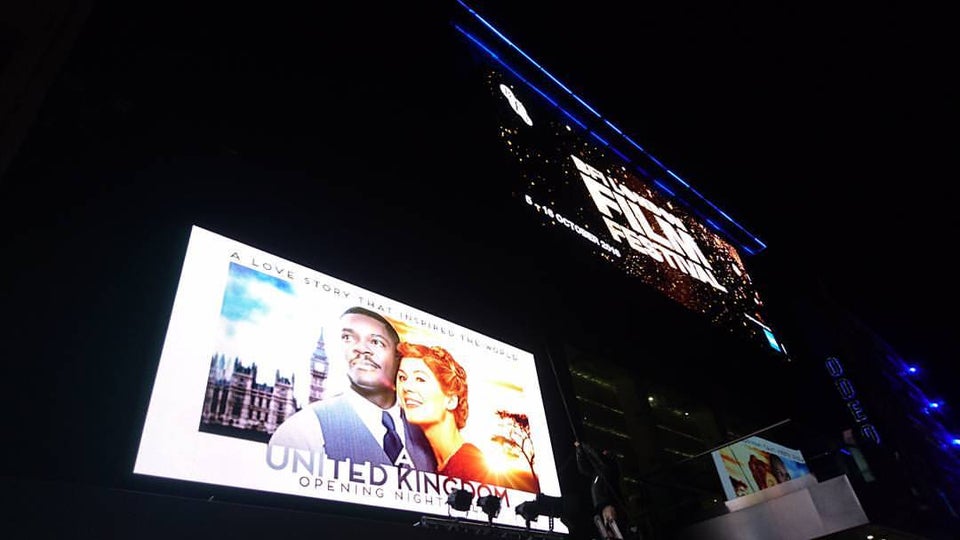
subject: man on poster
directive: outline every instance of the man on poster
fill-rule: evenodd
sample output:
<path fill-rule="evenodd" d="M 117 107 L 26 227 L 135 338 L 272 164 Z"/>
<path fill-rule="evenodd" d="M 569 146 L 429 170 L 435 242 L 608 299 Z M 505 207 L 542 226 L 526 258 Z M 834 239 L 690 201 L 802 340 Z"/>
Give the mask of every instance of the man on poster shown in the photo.
<path fill-rule="evenodd" d="M 397 402 L 396 379 L 399 362 L 399 337 L 393 326 L 379 313 L 360 307 L 351 307 L 340 316 L 341 338 L 350 386 L 343 394 L 311 403 L 285 421 L 272 436 L 268 444 L 314 452 L 323 451 L 328 458 L 335 460 L 399 466 L 434 472 L 437 468 L 434 454 L 421 429 L 408 423 Z"/>

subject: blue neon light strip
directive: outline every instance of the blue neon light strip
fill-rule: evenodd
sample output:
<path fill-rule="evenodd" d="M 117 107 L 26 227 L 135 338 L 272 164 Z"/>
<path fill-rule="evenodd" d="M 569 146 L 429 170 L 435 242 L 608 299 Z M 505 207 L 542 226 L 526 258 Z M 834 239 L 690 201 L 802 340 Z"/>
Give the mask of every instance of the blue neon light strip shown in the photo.
<path fill-rule="evenodd" d="M 562 83 L 537 63 L 534 59 L 529 56 L 475 11 L 460 0 L 458 0 L 461 5 L 492 31 L 506 43 L 514 49 L 546 75 L 560 87 L 564 90 L 591 112 L 599 118 L 602 118 L 600 114 L 591 107 L 570 90 Z"/>
<path fill-rule="evenodd" d="M 575 94 L 567 87 L 474 10 L 462 1 L 458 0 L 459 4 L 503 41 L 516 51 L 551 80 L 587 109 L 651 160 L 684 186 L 691 190 L 694 194 L 759 245 L 764 250 L 767 246 L 752 233 L 746 229 L 713 203 L 707 199 L 681 178 L 625 134 L 611 122 L 600 115 L 596 110 Z M 475 43 L 481 47 L 503 66 L 555 106 L 576 123 L 586 130 L 586 127 L 534 85 L 522 77 L 514 70 L 508 66 L 487 47 L 483 45 L 474 37 L 461 28 L 455 25 L 458 31 L 466 35 Z M 751 254 L 756 253 L 742 245 Z M 594 137 L 599 138 L 596 134 L 590 132 Z M 609 147 L 609 143 L 604 142 L 605 146 Z M 616 153 L 622 157 L 620 151 Z M 663 183 L 658 183 L 661 188 Z"/>
<path fill-rule="evenodd" d="M 628 136 L 625 133 L 623 136 L 626 140 L 659 165 L 658 161 L 647 153 L 645 149 L 642 148 L 639 144 L 634 141 Z"/>
<path fill-rule="evenodd" d="M 589 135 L 590 135 L 601 143 L 605 146 L 609 146 L 609 143 L 593 131 L 589 131 Z"/>
<path fill-rule="evenodd" d="M 633 160 L 621 152 L 604 139 L 598 134 L 593 131 L 589 131 L 589 135 L 590 135 L 601 143 L 627 163 L 631 163 Z"/>
<path fill-rule="evenodd" d="M 608 120 L 604 118 L 604 122 L 612 129 L 620 135 L 625 137 L 625 136 L 622 131 Z"/>
<path fill-rule="evenodd" d="M 666 172 L 693 192 L 700 197 L 703 198 L 703 196 L 699 194 L 696 190 L 685 181 L 676 174 L 657 161 L 657 163 L 663 167 Z"/>
<path fill-rule="evenodd" d="M 694 188 L 688 185 L 684 181 L 684 184 L 706 203 L 729 221 L 735 225 L 742 231 L 749 235 L 751 234 L 747 231 L 735 221 L 725 212 L 703 196 Z M 762 241 L 751 235 L 752 238 L 763 248 L 767 247 Z M 681 178 L 668 169 L 668 173 L 679 181 L 683 182 Z"/>
<path fill-rule="evenodd" d="M 632 162 L 630 158 L 612 146 L 605 140 L 586 126 L 535 85 L 521 75 L 498 56 L 478 38 L 468 32 L 458 25 L 454 25 L 455 28 L 479 47 L 485 51 L 495 60 L 512 74 L 541 96 L 548 102 L 559 110 L 582 129 L 586 131 L 627 163 Z M 717 224 L 694 209 L 695 213 L 707 221 L 708 225 L 728 237 L 732 236 Z M 659 180 L 654 180 L 655 184 L 671 196 L 683 201 L 678 195 Z M 688 184 L 668 170 L 651 156 L 647 155 L 656 163 L 699 196 Z M 741 248 L 750 255 L 756 255 L 756 251 L 739 242 Z M 637 166 L 637 170 L 648 178 L 652 176 L 641 167 Z"/>
<path fill-rule="evenodd" d="M 587 126 L 571 114 L 561 107 L 556 107 L 566 116 L 583 130 L 588 130 Z M 528 85 L 532 86 L 529 82 Z"/>
<path fill-rule="evenodd" d="M 629 163 L 632 161 L 630 158 L 611 145 L 612 146 L 608 146 L 608 149 L 617 155 L 626 162 Z"/>
<path fill-rule="evenodd" d="M 654 179 L 653 181 L 656 186 L 670 195 L 676 197 L 676 195 L 674 192 L 658 179 Z"/>
<path fill-rule="evenodd" d="M 487 53 L 496 61 L 513 75 L 532 89 L 542 97 L 549 103 L 558 109 L 569 119 L 582 129 L 587 130 L 587 126 L 573 115 L 567 111 L 558 103 L 532 83 L 527 80 L 515 70 L 496 55 L 493 51 L 477 38 L 459 26 L 454 24 L 454 28 Z"/>

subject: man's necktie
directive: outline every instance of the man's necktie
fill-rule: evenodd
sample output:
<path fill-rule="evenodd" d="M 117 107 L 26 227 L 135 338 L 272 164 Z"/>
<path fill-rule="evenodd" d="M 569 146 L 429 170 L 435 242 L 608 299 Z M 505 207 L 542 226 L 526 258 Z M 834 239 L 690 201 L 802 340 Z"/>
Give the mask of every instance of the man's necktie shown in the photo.
<path fill-rule="evenodd" d="M 385 451 L 391 462 L 395 464 L 403 445 L 399 435 L 396 430 L 394 421 L 392 417 L 387 411 L 383 411 L 382 416 L 382 424 L 387 430 L 383 440 L 383 446 Z"/>

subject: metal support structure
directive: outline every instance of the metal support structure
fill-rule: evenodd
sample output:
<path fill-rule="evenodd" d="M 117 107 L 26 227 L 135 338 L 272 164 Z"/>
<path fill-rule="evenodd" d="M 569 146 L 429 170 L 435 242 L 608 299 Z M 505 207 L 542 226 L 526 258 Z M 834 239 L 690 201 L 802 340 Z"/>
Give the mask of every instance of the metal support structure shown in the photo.
<path fill-rule="evenodd" d="M 522 540 L 568 540 L 568 536 L 557 532 L 535 530 L 528 528 L 497 524 L 479 521 L 451 518 L 446 518 L 431 516 L 421 516 L 420 520 L 412 526 L 452 532 L 467 533 L 479 536 L 488 536 L 494 538 L 500 538 Z"/>

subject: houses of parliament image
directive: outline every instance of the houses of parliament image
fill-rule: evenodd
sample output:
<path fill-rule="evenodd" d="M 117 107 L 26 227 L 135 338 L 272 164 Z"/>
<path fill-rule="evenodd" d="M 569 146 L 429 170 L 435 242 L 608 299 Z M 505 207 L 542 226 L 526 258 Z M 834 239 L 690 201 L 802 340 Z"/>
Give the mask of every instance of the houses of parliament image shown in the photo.
<path fill-rule="evenodd" d="M 302 407 L 294 396 L 295 376 L 285 377 L 277 370 L 272 384 L 258 381 L 258 369 L 255 361 L 245 364 L 240 357 L 233 358 L 232 365 L 222 353 L 216 353 L 211 358 L 207 385 L 199 429 L 204 432 L 266 442 L 279 425 Z M 322 331 L 310 359 L 310 383 L 309 402 L 321 400 L 325 395 L 329 364 Z"/>

